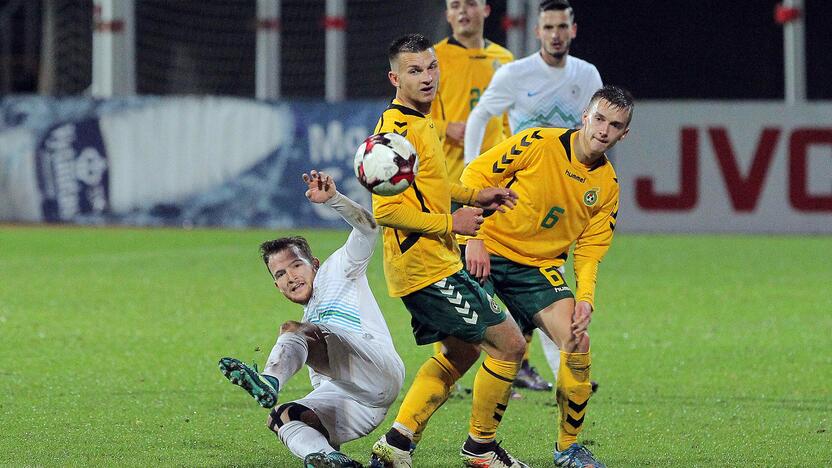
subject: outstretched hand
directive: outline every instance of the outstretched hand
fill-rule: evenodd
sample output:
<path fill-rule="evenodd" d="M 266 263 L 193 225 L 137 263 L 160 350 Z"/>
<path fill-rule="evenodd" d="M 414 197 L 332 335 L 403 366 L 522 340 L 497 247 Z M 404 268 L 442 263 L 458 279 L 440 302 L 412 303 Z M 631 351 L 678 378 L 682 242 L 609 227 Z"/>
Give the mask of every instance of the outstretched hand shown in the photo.
<path fill-rule="evenodd" d="M 312 202 L 317 203 L 323 203 L 335 196 L 336 192 L 336 186 L 332 177 L 322 172 L 311 170 L 308 175 L 306 172 L 302 176 L 304 182 L 308 185 L 308 189 L 305 193 L 306 197 Z"/>
<path fill-rule="evenodd" d="M 496 210 L 504 213 L 509 210 L 514 208 L 518 199 L 518 194 L 514 191 L 507 188 L 491 187 L 480 190 L 475 201 L 474 206 L 489 210 Z"/>

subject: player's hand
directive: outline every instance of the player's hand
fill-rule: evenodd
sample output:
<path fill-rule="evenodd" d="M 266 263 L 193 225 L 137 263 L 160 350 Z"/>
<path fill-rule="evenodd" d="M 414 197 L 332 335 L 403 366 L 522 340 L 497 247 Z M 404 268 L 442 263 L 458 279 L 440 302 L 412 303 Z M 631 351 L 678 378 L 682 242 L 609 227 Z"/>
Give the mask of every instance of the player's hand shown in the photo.
<path fill-rule="evenodd" d="M 484 220 L 483 215 L 482 217 L 483 210 L 479 208 L 469 207 L 461 207 L 452 213 L 452 232 L 459 234 L 471 236 L 476 234 Z"/>
<path fill-rule="evenodd" d="M 308 188 L 305 194 L 308 199 L 315 203 L 323 203 L 335 196 L 336 192 L 336 186 L 332 177 L 322 172 L 312 170 L 308 173 L 302 175 L 303 181 L 307 184 Z"/>
<path fill-rule="evenodd" d="M 486 249 L 482 240 L 478 239 L 469 239 L 466 244 L 465 253 L 467 271 L 475 277 L 482 283 L 487 279 L 490 274 L 490 257 Z"/>
<path fill-rule="evenodd" d="M 589 302 L 584 301 L 580 301 L 576 303 L 572 318 L 572 324 L 571 328 L 572 334 L 575 338 L 579 338 L 586 334 L 589 325 L 591 321 L 592 307 Z"/>
<path fill-rule="evenodd" d="M 491 210 L 496 210 L 503 213 L 515 207 L 518 197 L 516 192 L 507 188 L 491 187 L 480 190 L 474 205 L 481 208 Z"/>
<path fill-rule="evenodd" d="M 465 130 L 466 122 L 449 122 L 446 127 L 446 137 L 456 144 L 460 145 L 464 142 Z"/>

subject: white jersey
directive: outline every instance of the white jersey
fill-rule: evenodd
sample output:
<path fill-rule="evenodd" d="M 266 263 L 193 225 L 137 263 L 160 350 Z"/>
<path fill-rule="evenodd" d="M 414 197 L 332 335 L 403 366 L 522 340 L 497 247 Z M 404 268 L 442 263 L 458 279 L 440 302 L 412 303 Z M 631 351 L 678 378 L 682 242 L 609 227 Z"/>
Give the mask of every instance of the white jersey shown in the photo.
<path fill-rule="evenodd" d="M 534 127 L 576 128 L 580 126 L 582 114 L 594 93 L 603 86 L 600 75 L 595 66 L 584 60 L 573 56 L 567 56 L 565 67 L 554 67 L 547 65 L 538 51 L 531 55 L 505 65 L 496 71 L 489 85 L 468 118 L 465 135 L 465 162 L 470 162 L 479 155 L 486 124 L 491 117 L 503 114 L 507 111 L 512 134 Z"/>
<path fill-rule="evenodd" d="M 313 285 L 313 295 L 304 307 L 303 320 L 314 324 L 335 325 L 339 328 L 360 334 L 371 334 L 374 341 L 393 348 L 392 339 L 382 314 L 369 286 L 366 272 L 376 240 L 376 236 L 369 237 L 354 228 L 345 244 L 324 261 L 316 274 Z"/>

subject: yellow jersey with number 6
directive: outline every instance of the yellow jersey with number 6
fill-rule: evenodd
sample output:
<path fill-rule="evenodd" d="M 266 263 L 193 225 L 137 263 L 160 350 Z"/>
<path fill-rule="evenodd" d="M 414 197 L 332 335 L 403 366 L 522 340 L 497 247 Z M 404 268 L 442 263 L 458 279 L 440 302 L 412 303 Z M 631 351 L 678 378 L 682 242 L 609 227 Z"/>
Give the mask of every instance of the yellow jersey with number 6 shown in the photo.
<path fill-rule="evenodd" d="M 575 243 L 574 262 L 577 291 L 576 300 L 584 300 L 593 304 L 598 265 L 611 244 L 619 207 L 619 186 L 616 174 L 607 157 L 603 156 L 589 167 L 578 160 L 573 151 L 576 130 L 552 128 L 532 128 L 517 134 L 481 155 L 466 167 L 461 178 L 463 185 L 477 189 L 492 186 L 510 187 L 518 193 L 519 200 L 514 210 L 487 217 L 476 238 L 483 240 L 489 252 L 521 264 L 543 268 L 564 265 L 571 244 Z"/>

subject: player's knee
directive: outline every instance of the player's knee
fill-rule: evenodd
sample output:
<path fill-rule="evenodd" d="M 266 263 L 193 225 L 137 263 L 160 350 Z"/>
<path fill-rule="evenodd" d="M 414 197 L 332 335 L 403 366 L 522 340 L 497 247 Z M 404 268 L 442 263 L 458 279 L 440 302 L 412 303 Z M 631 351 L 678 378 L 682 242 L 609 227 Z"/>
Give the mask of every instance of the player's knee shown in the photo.
<path fill-rule="evenodd" d="M 290 320 L 283 323 L 280 327 L 280 334 L 291 332 L 296 332 L 304 325 L 299 322 Z"/>
<path fill-rule="evenodd" d="M 527 343 L 523 335 L 518 333 L 517 335 L 507 340 L 507 345 L 505 351 L 510 357 L 510 360 L 520 362 L 525 354 Z"/>
<path fill-rule="evenodd" d="M 446 344 L 444 354 L 448 360 L 460 373 L 464 373 L 468 369 L 476 362 L 480 354 L 480 349 L 477 345 L 466 343 L 463 344 L 455 343 L 451 345 Z"/>
<path fill-rule="evenodd" d="M 298 403 L 290 402 L 281 405 L 272 409 L 267 419 L 267 427 L 274 432 L 276 432 L 285 424 L 291 421 L 303 421 L 304 412 L 312 410 Z"/>

